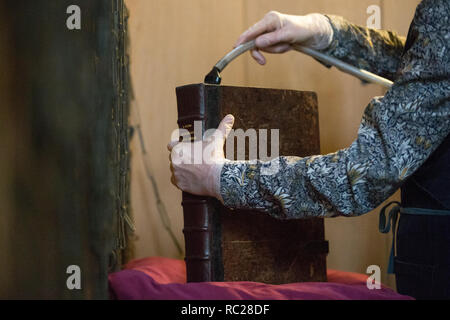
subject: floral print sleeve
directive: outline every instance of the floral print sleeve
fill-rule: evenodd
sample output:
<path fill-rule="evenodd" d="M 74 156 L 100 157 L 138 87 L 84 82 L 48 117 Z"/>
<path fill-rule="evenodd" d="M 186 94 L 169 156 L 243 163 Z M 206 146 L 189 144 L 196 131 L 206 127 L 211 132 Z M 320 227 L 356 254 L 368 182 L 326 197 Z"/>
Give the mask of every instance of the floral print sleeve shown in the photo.
<path fill-rule="evenodd" d="M 401 58 L 405 43 L 405 37 L 398 36 L 395 32 L 366 28 L 350 23 L 341 17 L 337 16 L 327 15 L 328 18 L 334 31 L 333 39 L 330 45 L 324 52 L 350 64 L 389 79 L 393 80 L 401 62 Z"/>
<path fill-rule="evenodd" d="M 449 134 L 450 126 L 450 0 L 425 0 L 419 5 L 410 32 L 415 35 L 414 41 L 402 57 L 381 59 L 378 65 L 370 68 L 394 74 L 393 60 L 399 59 L 399 66 L 394 85 L 385 96 L 373 99 L 365 110 L 356 140 L 348 148 L 329 155 L 306 157 L 280 157 L 269 162 L 226 162 L 221 172 L 220 189 L 224 204 L 231 208 L 249 208 L 261 210 L 280 219 L 361 215 L 375 208 L 391 195 L 418 169 Z M 337 31 L 344 30 L 343 34 L 336 35 L 340 42 L 338 52 L 354 51 L 354 41 L 361 43 L 370 43 L 367 31 L 347 33 L 350 27 L 342 23 Z M 359 51 L 363 63 L 375 63 L 375 56 L 384 55 L 370 50 Z M 277 173 L 267 174 L 266 168 L 279 165 Z M 374 31 L 370 31 L 372 40 L 377 37 Z M 351 38 L 346 42 L 346 36 Z"/>

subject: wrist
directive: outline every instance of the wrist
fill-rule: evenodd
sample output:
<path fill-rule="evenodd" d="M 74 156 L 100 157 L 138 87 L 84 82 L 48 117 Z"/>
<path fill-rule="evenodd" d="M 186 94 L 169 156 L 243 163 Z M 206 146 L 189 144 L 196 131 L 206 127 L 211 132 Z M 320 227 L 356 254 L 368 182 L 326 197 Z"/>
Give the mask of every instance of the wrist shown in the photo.
<path fill-rule="evenodd" d="M 334 35 L 334 31 L 330 21 L 328 17 L 322 14 L 315 13 L 309 15 L 311 19 L 311 29 L 316 31 L 311 44 L 310 48 L 321 51 L 327 49 L 331 44 L 333 40 Z"/>
<path fill-rule="evenodd" d="M 223 199 L 221 195 L 220 188 L 221 173 L 224 165 L 224 164 L 230 160 L 224 159 L 225 160 L 221 161 L 215 163 L 211 165 L 210 169 L 209 180 L 209 184 L 208 188 L 209 196 L 216 198 L 223 203 Z"/>

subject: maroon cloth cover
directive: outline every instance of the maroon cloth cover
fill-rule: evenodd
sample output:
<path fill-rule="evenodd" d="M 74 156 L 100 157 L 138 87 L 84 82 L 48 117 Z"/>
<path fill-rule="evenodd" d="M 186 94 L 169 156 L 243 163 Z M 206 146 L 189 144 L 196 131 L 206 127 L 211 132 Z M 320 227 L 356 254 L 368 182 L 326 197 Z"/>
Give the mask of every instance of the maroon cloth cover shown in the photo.
<path fill-rule="evenodd" d="M 185 261 L 156 257 L 152 257 L 130 262 L 122 271 L 110 274 L 109 279 L 111 296 L 115 299 L 124 300 L 264 300 L 413 300 L 413 298 L 401 295 L 383 285 L 378 289 L 369 290 L 366 285 L 368 275 L 332 270 L 328 270 L 328 282 L 314 282 L 294 283 L 279 285 L 272 285 L 254 282 L 220 282 L 186 283 L 186 276 Z"/>

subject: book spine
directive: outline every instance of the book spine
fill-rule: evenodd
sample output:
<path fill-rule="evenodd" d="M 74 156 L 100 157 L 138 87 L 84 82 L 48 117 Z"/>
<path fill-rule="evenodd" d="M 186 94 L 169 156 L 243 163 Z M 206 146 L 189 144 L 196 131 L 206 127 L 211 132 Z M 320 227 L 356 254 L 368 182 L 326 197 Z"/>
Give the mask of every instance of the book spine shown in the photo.
<path fill-rule="evenodd" d="M 204 197 L 196 196 L 183 192 L 183 200 L 182 202 L 184 218 L 184 227 L 183 231 L 185 239 L 186 257 L 185 255 L 187 278 L 187 282 L 206 282 L 213 281 L 212 270 L 211 243 L 211 232 L 210 215 L 208 202 L 208 198 Z"/>
<path fill-rule="evenodd" d="M 185 254 L 186 269 L 188 282 L 204 282 L 213 281 L 213 267 L 211 253 L 212 246 L 211 221 L 210 198 L 206 197 L 198 196 L 183 192 L 182 201 L 184 220 Z M 178 122 L 179 128 L 188 130 L 191 134 L 191 138 L 193 141 L 203 138 L 195 135 L 194 128 L 194 121 L 201 121 L 203 129 L 205 126 L 205 104 L 204 87 L 199 85 L 177 88 L 178 114 Z"/>

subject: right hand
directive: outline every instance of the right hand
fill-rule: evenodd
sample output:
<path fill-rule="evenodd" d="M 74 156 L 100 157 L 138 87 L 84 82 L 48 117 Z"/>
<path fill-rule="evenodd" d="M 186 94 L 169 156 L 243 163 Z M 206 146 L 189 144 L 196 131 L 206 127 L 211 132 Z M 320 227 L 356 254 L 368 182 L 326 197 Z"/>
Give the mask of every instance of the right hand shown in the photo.
<path fill-rule="evenodd" d="M 259 64 L 264 65 L 267 61 L 260 51 L 271 53 L 283 53 L 292 49 L 292 45 L 298 44 L 318 50 L 326 49 L 331 43 L 333 36 L 333 30 L 329 21 L 324 15 L 315 13 L 304 16 L 298 16 L 282 14 L 275 11 L 271 11 L 262 19 L 242 34 L 236 42 L 235 47 L 248 41 L 255 40 L 256 48 L 251 53 L 253 57 Z"/>

